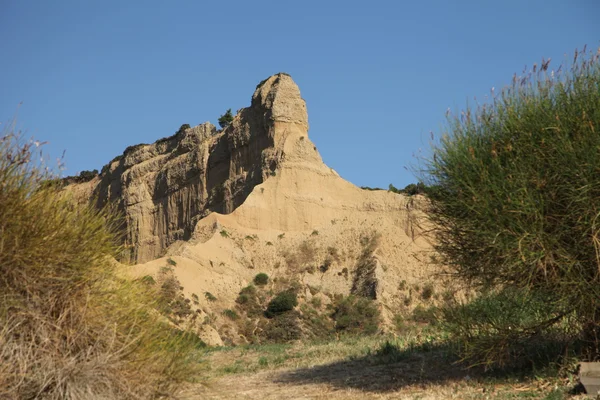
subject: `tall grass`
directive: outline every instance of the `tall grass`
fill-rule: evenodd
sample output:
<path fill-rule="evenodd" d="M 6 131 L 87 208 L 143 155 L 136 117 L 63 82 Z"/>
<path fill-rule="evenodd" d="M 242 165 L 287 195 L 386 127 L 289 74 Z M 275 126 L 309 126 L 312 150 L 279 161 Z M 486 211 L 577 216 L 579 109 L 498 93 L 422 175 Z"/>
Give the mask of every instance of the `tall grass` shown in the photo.
<path fill-rule="evenodd" d="M 170 393 L 181 379 L 188 378 L 193 371 L 188 355 L 194 343 L 186 335 L 179 333 L 161 321 L 152 308 L 152 296 L 143 285 L 118 278 L 111 256 L 117 251 L 115 236 L 117 220 L 109 210 L 98 211 L 91 206 L 74 204 L 57 186 L 45 184 L 52 175 L 38 161 L 37 142 L 25 142 L 10 130 L 0 140 L 0 398 L 39 399 L 140 399 Z"/>
<path fill-rule="evenodd" d="M 551 71 L 550 60 L 544 60 L 522 76 L 515 76 L 511 85 L 494 96 L 493 102 L 450 117 L 448 128 L 427 166 L 425 180 L 437 189 L 431 196 L 430 217 L 436 228 L 437 248 L 443 259 L 458 275 L 485 291 L 512 287 L 522 289 L 521 307 L 528 307 L 531 298 L 545 297 L 546 312 L 533 323 L 541 329 L 523 326 L 519 330 L 524 334 L 537 334 L 572 317 L 581 334 L 579 338 L 589 343 L 587 357 L 594 358 L 600 356 L 600 67 L 599 53 L 584 52 L 576 52 L 570 67 Z M 496 354 L 493 350 L 498 342 L 486 341 L 478 354 Z"/>

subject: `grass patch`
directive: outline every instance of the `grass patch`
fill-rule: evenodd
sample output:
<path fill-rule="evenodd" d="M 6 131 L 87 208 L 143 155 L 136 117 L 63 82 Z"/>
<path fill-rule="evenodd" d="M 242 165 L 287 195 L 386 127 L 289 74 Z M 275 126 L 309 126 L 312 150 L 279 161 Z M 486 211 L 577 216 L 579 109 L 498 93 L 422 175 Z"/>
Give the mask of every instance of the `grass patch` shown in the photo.
<path fill-rule="evenodd" d="M 149 398 L 174 391 L 178 382 L 196 374 L 194 364 L 189 361 L 200 344 L 195 336 L 181 332 L 168 325 L 155 313 L 157 285 L 151 284 L 150 278 L 134 281 L 120 279 L 109 256 L 116 257 L 119 251 L 116 235 L 119 225 L 117 216 L 109 209 L 99 211 L 92 206 L 75 204 L 58 186 L 43 183 L 52 178 L 44 167 L 31 160 L 40 160 L 33 142 L 23 142 L 18 136 L 8 132 L 0 140 L 0 227 L 2 247 L 0 254 L 0 354 L 0 398 L 29 398 L 66 399 L 84 398 L 127 399 Z"/>
<path fill-rule="evenodd" d="M 213 294 L 209 292 L 205 292 L 205 298 L 209 301 L 213 302 L 217 301 L 217 299 Z"/>

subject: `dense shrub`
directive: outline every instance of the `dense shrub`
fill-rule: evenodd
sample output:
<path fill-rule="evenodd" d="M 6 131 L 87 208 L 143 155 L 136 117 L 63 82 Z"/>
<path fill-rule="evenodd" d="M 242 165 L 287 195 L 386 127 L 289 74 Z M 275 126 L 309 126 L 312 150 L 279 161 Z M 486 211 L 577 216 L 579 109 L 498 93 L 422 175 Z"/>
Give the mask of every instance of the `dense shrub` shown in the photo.
<path fill-rule="evenodd" d="M 191 373 L 187 353 L 196 345 L 187 334 L 180 334 L 149 311 L 154 305 L 152 291 L 155 286 L 118 278 L 109 256 L 116 255 L 115 237 L 116 219 L 108 210 L 98 211 L 89 205 L 76 205 L 56 185 L 42 186 L 41 182 L 51 178 L 42 166 L 34 164 L 41 157 L 34 153 L 34 143 L 22 143 L 18 137 L 9 133 L 0 139 L 0 227 L 2 247 L 0 254 L 0 353 L 0 398 L 51 399 L 99 398 L 108 399 L 150 398 L 159 393 L 169 393 L 174 382 Z"/>
<path fill-rule="evenodd" d="M 99 170 L 95 169 L 93 171 L 85 170 L 80 172 L 79 176 L 78 177 L 78 182 L 86 182 L 91 180 L 98 176 L 98 171 Z"/>
<path fill-rule="evenodd" d="M 337 299 L 334 306 L 334 311 L 331 316 L 335 321 L 335 326 L 336 330 L 350 333 L 373 334 L 378 331 L 380 322 L 380 313 L 374 301 L 364 297 L 351 295 Z"/>
<path fill-rule="evenodd" d="M 228 318 L 232 320 L 236 320 L 240 318 L 238 314 L 233 310 L 229 309 L 226 309 L 223 311 L 223 315 Z"/>
<path fill-rule="evenodd" d="M 176 135 L 178 135 L 186 131 L 186 130 L 191 128 L 192 127 L 188 124 L 183 124 L 178 130 L 176 133 Z"/>
<path fill-rule="evenodd" d="M 429 188 L 425 186 L 424 182 L 419 182 L 415 184 L 413 183 L 407 185 L 404 189 L 398 189 L 392 184 L 389 185 L 388 190 L 389 191 L 394 193 L 403 194 L 410 196 L 421 194 L 426 194 Z"/>
<path fill-rule="evenodd" d="M 426 301 L 431 299 L 433 296 L 435 291 L 434 287 L 432 283 L 426 283 L 423 287 L 421 293 L 421 298 Z"/>
<path fill-rule="evenodd" d="M 233 117 L 231 109 L 228 109 L 224 114 L 219 117 L 218 122 L 221 128 L 225 128 L 230 125 L 233 120 Z"/>
<path fill-rule="evenodd" d="M 421 305 L 417 305 L 412 311 L 410 319 L 416 322 L 430 324 L 434 324 L 438 322 L 438 317 L 437 312 L 438 314 L 439 309 L 434 306 L 428 307 Z"/>
<path fill-rule="evenodd" d="M 288 291 L 281 292 L 274 297 L 269 303 L 266 310 L 265 315 L 270 318 L 276 315 L 289 311 L 293 310 L 298 304 L 296 292 L 292 291 L 288 290 Z"/>
<path fill-rule="evenodd" d="M 205 298 L 209 301 L 213 302 L 217 300 L 217 299 L 213 294 L 209 292 L 205 292 Z"/>
<path fill-rule="evenodd" d="M 269 279 L 268 275 L 265 273 L 258 273 L 254 278 L 254 283 L 259 286 L 262 286 L 267 284 Z"/>
<path fill-rule="evenodd" d="M 263 305 L 262 307 L 257 296 L 257 291 L 256 286 L 250 285 L 241 290 L 236 300 L 236 302 L 241 310 L 245 311 L 248 317 L 255 317 L 259 316 L 263 313 L 264 307 Z"/>
<path fill-rule="evenodd" d="M 270 319 L 267 325 L 266 325 L 262 334 L 267 341 L 272 342 L 285 342 L 300 339 L 302 335 L 302 331 L 300 327 L 298 313 L 294 311 L 277 315 Z"/>
<path fill-rule="evenodd" d="M 565 347 L 571 340 L 573 335 L 578 328 L 574 321 L 565 320 L 559 326 L 554 323 L 560 321 L 565 310 L 557 306 L 561 300 L 553 295 L 512 288 L 506 288 L 499 291 L 485 292 L 468 304 L 455 304 L 442 308 L 443 326 L 459 343 L 463 360 L 471 364 L 484 364 L 489 367 L 500 366 L 516 367 L 535 362 L 547 357 L 544 361 L 554 361 L 550 358 L 564 354 Z M 424 308 L 419 314 L 426 318 L 431 312 Z"/>
<path fill-rule="evenodd" d="M 193 312 L 190 305 L 180 289 L 181 285 L 177 278 L 175 276 L 171 267 L 163 267 L 159 273 L 158 279 L 159 287 L 156 296 L 157 307 L 159 311 L 173 322 L 178 323 L 183 319 L 193 314 Z"/>
<path fill-rule="evenodd" d="M 600 67 L 598 54 L 575 53 L 573 65 L 562 73 L 549 70 L 549 59 L 524 76 L 514 77 L 512 84 L 493 97 L 493 102 L 449 118 L 449 125 L 426 168 L 425 179 L 437 189 L 430 197 L 431 205 L 428 215 L 435 228 L 436 244 L 442 263 L 450 267 L 461 278 L 488 292 L 510 287 L 517 288 L 546 304 L 533 325 L 519 329 L 521 335 L 533 337 L 548 334 L 566 318 L 574 318 L 591 357 L 599 357 L 600 317 L 600 224 L 598 219 L 600 204 Z M 507 357 L 498 355 L 497 347 L 512 343 L 512 332 L 499 329 L 494 335 L 482 334 L 481 338 L 470 337 L 469 354 L 482 356 L 485 363 L 507 363 Z M 475 333 L 473 318 L 466 320 L 464 329 Z M 527 301 L 510 307 L 527 309 Z M 509 298 L 501 295 L 496 301 L 508 302 Z M 482 314 L 483 324 L 488 315 Z"/>

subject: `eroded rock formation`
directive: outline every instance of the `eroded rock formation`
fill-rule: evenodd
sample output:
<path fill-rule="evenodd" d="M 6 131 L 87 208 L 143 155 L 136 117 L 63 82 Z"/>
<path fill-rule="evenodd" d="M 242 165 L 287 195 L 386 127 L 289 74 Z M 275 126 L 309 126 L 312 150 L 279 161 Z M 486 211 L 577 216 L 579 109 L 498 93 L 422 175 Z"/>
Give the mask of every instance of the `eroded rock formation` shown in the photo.
<path fill-rule="evenodd" d="M 280 73 L 269 78 L 259 84 L 252 98 L 251 106 L 240 110 L 226 130 L 218 131 L 211 123 L 205 123 L 150 144 L 132 146 L 105 167 L 93 191 L 100 206 L 108 202 L 115 202 L 125 217 L 125 243 L 130 250 L 125 257 L 131 262 L 144 262 L 161 256 L 167 247 L 176 241 L 189 239 L 198 220 L 213 212 L 228 214 L 241 205 L 254 187 L 276 173 L 278 165 L 284 156 L 283 145 L 288 134 L 301 132 L 305 135 L 308 129 L 308 120 L 306 106 L 297 86 L 287 74 Z"/>

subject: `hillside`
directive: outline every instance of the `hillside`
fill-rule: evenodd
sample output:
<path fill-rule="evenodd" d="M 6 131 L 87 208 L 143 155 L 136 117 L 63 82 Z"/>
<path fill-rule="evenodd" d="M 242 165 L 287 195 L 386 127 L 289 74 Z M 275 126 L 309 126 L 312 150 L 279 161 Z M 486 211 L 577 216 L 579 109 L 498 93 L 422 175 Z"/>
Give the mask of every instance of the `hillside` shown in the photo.
<path fill-rule="evenodd" d="M 306 105 L 297 86 L 289 75 L 280 73 L 260 82 L 253 95 L 250 107 L 239 110 L 230 125 L 220 131 L 208 122 L 152 143 L 132 146 L 104 167 L 100 176 L 88 182 L 70 185 L 67 189 L 81 200 L 92 199 L 100 206 L 111 202 L 125 215 L 123 263 L 134 265 L 126 268 L 134 277 L 151 277 L 160 283 L 166 279 L 178 281 L 187 304 L 181 323 L 194 312 L 195 329 L 208 344 L 245 343 L 264 330 L 259 313 L 236 300 L 240 292 L 259 272 L 268 274 L 268 283 L 253 292 L 255 307 L 263 308 L 274 295 L 293 288 L 302 304 L 308 304 L 315 313 L 323 313 L 336 298 L 353 294 L 376 300 L 383 317 L 383 326 L 389 325 L 395 314 L 406 312 L 422 301 L 428 301 L 434 294 L 420 295 L 435 270 L 429 263 L 431 245 L 420 235 L 417 222 L 422 216 L 423 198 L 382 191 L 363 190 L 344 180 L 323 162 L 315 146 L 308 137 L 309 126 Z M 297 326 L 304 336 L 310 335 L 315 326 L 305 323 Z M 228 310 L 245 317 L 238 321 Z"/>

